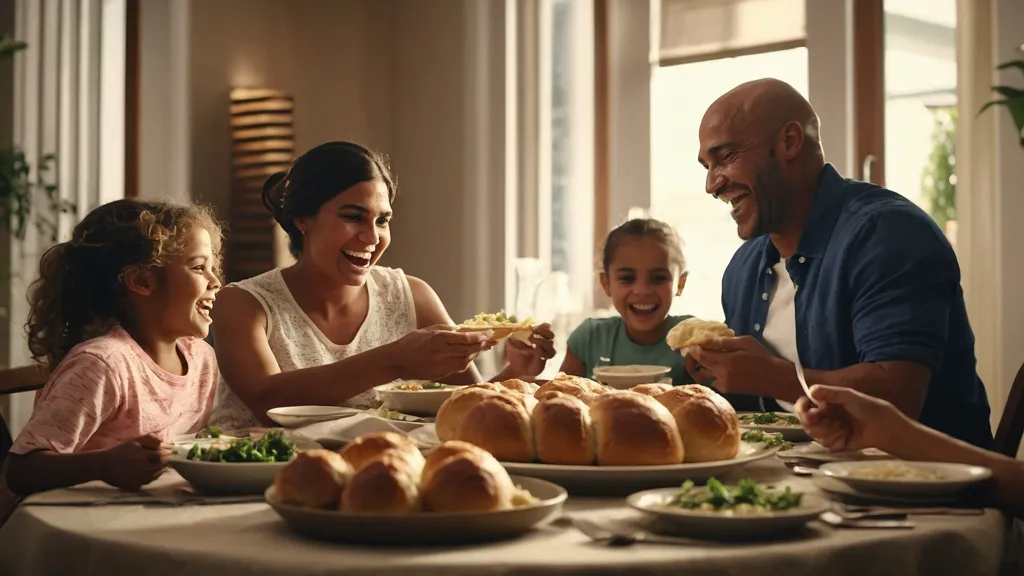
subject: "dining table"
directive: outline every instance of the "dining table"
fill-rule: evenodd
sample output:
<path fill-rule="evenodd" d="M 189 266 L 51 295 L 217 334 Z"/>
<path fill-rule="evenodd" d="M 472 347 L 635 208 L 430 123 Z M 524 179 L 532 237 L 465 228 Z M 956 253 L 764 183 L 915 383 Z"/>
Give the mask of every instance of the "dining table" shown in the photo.
<path fill-rule="evenodd" d="M 161 576 L 204 575 L 208 576 L 434 574 L 442 575 L 537 574 L 732 574 L 838 575 L 887 574 L 904 576 L 949 574 L 983 576 L 1001 574 L 1009 521 L 1003 513 L 992 508 L 974 515 L 911 516 L 912 528 L 890 529 L 835 527 L 816 520 L 799 532 L 761 540 L 725 542 L 686 538 L 670 544 L 640 542 L 618 546 L 588 537 L 566 518 L 585 519 L 602 526 L 643 525 L 643 514 L 629 507 L 623 497 L 570 497 L 563 506 L 563 516 L 518 537 L 489 543 L 413 546 L 397 541 L 384 545 L 358 545 L 312 540 L 295 534 L 267 503 L 256 500 L 228 503 L 122 503 L 62 505 L 27 499 L 0 530 L 0 573 L 7 576 L 124 574 Z M 726 482 L 746 478 L 809 492 L 820 492 L 810 477 L 796 477 L 782 461 L 772 458 L 750 464 L 721 478 Z M 168 471 L 155 484 L 168 487 L 184 481 L 175 471 Z"/>

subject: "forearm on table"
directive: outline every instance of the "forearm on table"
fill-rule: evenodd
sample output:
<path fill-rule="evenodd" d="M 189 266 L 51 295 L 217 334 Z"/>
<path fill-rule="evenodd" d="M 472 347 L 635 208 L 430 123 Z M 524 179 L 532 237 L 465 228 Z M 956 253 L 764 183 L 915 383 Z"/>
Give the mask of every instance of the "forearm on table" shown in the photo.
<path fill-rule="evenodd" d="M 394 381 L 400 377 L 388 345 L 384 345 L 326 365 L 278 373 L 250 384 L 247 390 L 241 390 L 239 386 L 233 385 L 233 389 L 257 418 L 266 424 L 274 425 L 266 416 L 266 410 L 282 406 L 309 405 L 340 405 L 349 399 L 378 385 Z"/>
<path fill-rule="evenodd" d="M 16 454 L 9 454 L 5 472 L 5 479 L 9 489 L 18 496 L 26 496 L 35 493 L 103 479 L 103 471 L 105 464 L 105 455 L 103 451 L 96 451 L 72 453 L 61 453 L 45 450 L 37 450 L 24 455 Z"/>
<path fill-rule="evenodd" d="M 1018 518 L 1024 518 L 1024 463 L 1007 457 L 1001 454 L 976 447 L 915 422 L 907 418 L 903 418 L 898 430 L 892 430 L 885 436 L 889 440 L 888 445 L 878 447 L 896 457 L 907 460 L 956 463 L 986 467 L 994 472 L 989 494 L 992 504 L 1008 511 Z"/>
<path fill-rule="evenodd" d="M 919 418 L 927 389 L 927 378 L 919 375 L 908 377 L 905 370 L 898 370 L 886 363 L 862 363 L 838 370 L 804 370 L 808 385 L 821 384 L 851 388 L 871 396 L 889 401 L 903 413 L 914 420 Z M 778 359 L 773 397 L 788 402 L 794 402 L 805 394 L 797 378 L 794 364 L 783 359 Z"/>
<path fill-rule="evenodd" d="M 470 385 L 478 383 L 482 381 L 481 375 L 475 364 L 471 363 L 469 367 L 464 371 L 452 374 L 438 379 L 438 381 L 445 384 L 460 385 Z"/>

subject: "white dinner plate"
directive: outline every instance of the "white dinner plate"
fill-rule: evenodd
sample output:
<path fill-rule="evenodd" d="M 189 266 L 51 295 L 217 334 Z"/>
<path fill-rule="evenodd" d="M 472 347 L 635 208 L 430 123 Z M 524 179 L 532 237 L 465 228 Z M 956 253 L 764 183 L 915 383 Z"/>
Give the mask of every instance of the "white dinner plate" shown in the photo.
<path fill-rule="evenodd" d="M 621 366 L 601 366 L 594 368 L 593 373 L 594 379 L 607 386 L 618 389 L 627 389 L 638 384 L 659 383 L 671 371 L 670 367 L 651 365 L 623 365 Z"/>
<path fill-rule="evenodd" d="M 463 386 L 447 385 L 439 389 L 413 390 L 399 390 L 398 387 L 413 381 L 400 381 L 378 386 L 374 388 L 377 397 L 385 409 L 415 416 L 436 416 L 440 406 L 456 391 Z"/>
<path fill-rule="evenodd" d="M 280 425 L 287 428 L 296 428 L 316 423 L 335 420 L 352 416 L 361 412 L 361 410 L 354 408 L 334 406 L 291 406 L 274 408 L 267 411 L 267 416 Z"/>
<path fill-rule="evenodd" d="M 658 522 L 658 532 L 668 532 L 685 536 L 720 540 L 759 537 L 781 534 L 800 529 L 830 509 L 830 503 L 819 495 L 804 492 L 799 506 L 792 509 L 753 516 L 731 516 L 719 512 L 692 510 L 668 505 L 679 494 L 679 488 L 662 488 L 635 493 L 627 497 L 627 503 L 633 508 L 652 516 Z M 707 487 L 694 487 L 695 492 L 704 491 Z M 785 490 L 784 485 L 770 490 Z"/>
<path fill-rule="evenodd" d="M 270 506 L 283 518 L 292 530 L 302 535 L 316 539 L 358 543 L 403 545 L 420 544 L 460 544 L 513 537 L 524 533 L 558 516 L 567 497 L 566 489 L 540 479 L 512 476 L 513 482 L 539 499 L 537 503 L 508 510 L 471 513 L 434 513 L 394 514 L 356 513 L 306 508 L 281 502 L 277 497 L 273 485 L 265 491 L 265 497 Z"/>
<path fill-rule="evenodd" d="M 687 480 L 702 480 L 739 469 L 753 462 L 767 458 L 777 453 L 778 447 L 766 448 L 763 444 L 742 442 L 740 452 L 735 459 L 700 463 L 686 463 L 674 465 L 632 466 L 563 465 L 538 463 L 500 462 L 509 473 L 545 479 L 563 486 L 575 494 L 627 494 L 638 490 L 677 485 Z"/>
<path fill-rule="evenodd" d="M 867 493 L 856 490 L 848 484 L 835 478 L 818 473 L 812 478 L 812 482 L 821 490 L 840 500 L 856 504 L 902 506 L 935 506 L 952 504 L 957 500 L 956 496 L 947 496 L 943 497 L 931 496 L 905 497 Z"/>
<path fill-rule="evenodd" d="M 872 448 L 858 451 L 832 452 L 816 442 L 800 444 L 778 453 L 779 459 L 800 459 L 821 462 L 854 461 L 892 459 L 890 455 L 880 450 Z"/>
<path fill-rule="evenodd" d="M 259 494 L 272 485 L 277 472 L 288 463 L 284 462 L 209 462 L 189 460 L 185 457 L 189 449 L 196 443 L 207 447 L 212 441 L 204 439 L 190 442 L 174 442 L 174 454 L 170 461 L 170 466 L 175 470 L 198 491 L 209 494 L 236 494 L 240 495 Z M 321 448 L 320 444 L 310 440 L 297 438 L 289 438 L 296 446 L 297 450 L 302 451 Z"/>
<path fill-rule="evenodd" d="M 992 474 L 991 470 L 984 467 L 950 463 L 926 462 L 915 462 L 896 460 L 878 460 L 874 461 L 834 462 L 822 465 L 820 470 L 823 475 L 842 481 L 861 493 L 913 498 L 928 497 L 953 497 L 975 484 L 989 479 Z M 900 474 L 900 477 L 862 477 L 861 474 L 880 473 Z"/>
<path fill-rule="evenodd" d="M 811 438 L 799 423 L 792 424 L 788 423 L 783 420 L 772 424 L 755 424 L 751 422 L 743 422 L 745 416 L 750 417 L 762 413 L 754 412 L 743 412 L 738 414 L 741 429 L 748 430 L 758 430 L 768 433 L 776 433 L 781 434 L 783 439 L 790 442 L 809 442 Z M 775 413 L 782 418 L 789 417 L 795 417 L 794 415 L 782 412 Z"/>

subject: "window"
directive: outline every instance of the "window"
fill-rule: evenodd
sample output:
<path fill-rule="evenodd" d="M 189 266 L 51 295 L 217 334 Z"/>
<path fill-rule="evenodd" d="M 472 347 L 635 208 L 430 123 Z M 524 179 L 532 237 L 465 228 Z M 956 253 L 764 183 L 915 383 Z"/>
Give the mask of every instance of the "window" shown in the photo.
<path fill-rule="evenodd" d="M 539 321 L 552 323 L 556 336 L 556 346 L 560 354 L 550 361 L 544 376 L 555 374 L 563 359 L 567 335 L 588 315 L 592 306 L 593 266 L 593 130 L 593 2 L 577 0 L 543 0 L 539 6 L 538 100 L 537 121 L 537 260 L 522 259 L 517 266 L 518 282 L 517 309 L 531 314 Z"/>
<path fill-rule="evenodd" d="M 724 319 L 721 303 L 721 278 L 732 256 L 741 243 L 727 206 L 708 197 L 704 190 L 706 171 L 697 161 L 699 125 L 705 111 L 716 98 L 742 82 L 765 77 L 775 77 L 790 84 L 806 97 L 808 93 L 807 48 L 799 48 L 656 68 L 652 75 L 651 139 L 652 169 L 651 215 L 675 226 L 683 239 L 689 275 L 684 293 L 673 305 L 672 314 L 690 314 L 705 318 Z"/>

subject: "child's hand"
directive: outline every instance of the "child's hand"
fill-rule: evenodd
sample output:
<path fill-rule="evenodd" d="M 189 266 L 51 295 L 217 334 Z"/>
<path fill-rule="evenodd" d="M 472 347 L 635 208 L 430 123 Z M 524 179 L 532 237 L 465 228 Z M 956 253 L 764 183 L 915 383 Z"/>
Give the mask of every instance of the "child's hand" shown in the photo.
<path fill-rule="evenodd" d="M 137 491 L 143 486 L 155 480 L 164 470 L 173 452 L 163 447 L 161 439 L 154 435 L 146 435 L 105 450 L 101 473 L 102 480 L 110 485 L 129 491 Z"/>
<path fill-rule="evenodd" d="M 510 338 L 506 343 L 506 354 L 510 369 L 516 376 L 532 378 L 543 372 L 547 361 L 555 355 L 553 339 L 554 335 L 549 324 L 544 323 L 535 327 L 530 337 L 531 346 L 524 342 Z"/>

